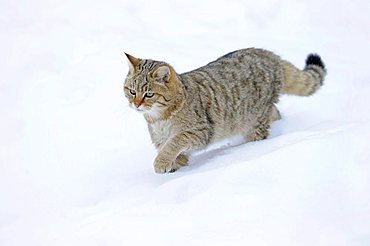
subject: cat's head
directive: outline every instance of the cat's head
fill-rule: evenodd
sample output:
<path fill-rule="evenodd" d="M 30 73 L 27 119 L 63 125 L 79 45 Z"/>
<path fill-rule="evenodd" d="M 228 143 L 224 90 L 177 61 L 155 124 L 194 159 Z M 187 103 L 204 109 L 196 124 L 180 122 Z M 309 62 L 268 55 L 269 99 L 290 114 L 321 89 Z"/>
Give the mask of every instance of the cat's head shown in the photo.
<path fill-rule="evenodd" d="M 125 53 L 128 61 L 129 71 L 124 84 L 124 93 L 129 102 L 130 107 L 138 111 L 143 113 L 147 116 L 153 118 L 159 118 L 165 111 L 176 103 L 178 96 L 178 83 L 177 76 L 173 68 L 166 63 L 147 59 L 139 59 Z"/>

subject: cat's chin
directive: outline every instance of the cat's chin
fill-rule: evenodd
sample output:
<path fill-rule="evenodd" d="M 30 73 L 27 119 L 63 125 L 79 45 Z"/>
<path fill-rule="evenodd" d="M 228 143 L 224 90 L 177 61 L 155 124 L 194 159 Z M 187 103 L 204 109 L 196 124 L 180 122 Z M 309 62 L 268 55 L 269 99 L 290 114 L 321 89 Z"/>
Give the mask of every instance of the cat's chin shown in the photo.
<path fill-rule="evenodd" d="M 146 114 L 152 115 L 153 114 L 150 109 L 140 108 L 135 108 L 135 111 L 141 114 L 147 115 Z"/>
<path fill-rule="evenodd" d="M 136 112 L 143 113 L 145 113 L 145 110 L 143 109 L 135 108 Z"/>

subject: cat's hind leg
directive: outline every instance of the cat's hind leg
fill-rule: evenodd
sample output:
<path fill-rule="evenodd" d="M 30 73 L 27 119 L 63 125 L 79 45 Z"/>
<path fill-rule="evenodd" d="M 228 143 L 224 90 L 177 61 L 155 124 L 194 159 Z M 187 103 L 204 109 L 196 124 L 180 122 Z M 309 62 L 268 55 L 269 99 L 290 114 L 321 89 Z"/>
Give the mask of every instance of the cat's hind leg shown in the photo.
<path fill-rule="evenodd" d="M 282 118 L 278 110 L 275 105 L 272 105 L 268 111 L 256 121 L 256 123 L 249 128 L 245 137 L 245 138 L 247 142 L 256 141 L 262 140 L 267 138 L 269 134 L 269 130 L 271 123 Z"/>
<path fill-rule="evenodd" d="M 271 123 L 273 122 L 281 119 L 281 115 L 279 111 L 275 105 L 274 104 L 271 110 L 269 118 L 269 122 Z"/>
<path fill-rule="evenodd" d="M 267 138 L 269 134 L 269 124 L 264 123 L 260 123 L 250 128 L 252 129 L 249 129 L 245 137 L 245 140 L 248 142 L 257 141 L 262 140 Z"/>

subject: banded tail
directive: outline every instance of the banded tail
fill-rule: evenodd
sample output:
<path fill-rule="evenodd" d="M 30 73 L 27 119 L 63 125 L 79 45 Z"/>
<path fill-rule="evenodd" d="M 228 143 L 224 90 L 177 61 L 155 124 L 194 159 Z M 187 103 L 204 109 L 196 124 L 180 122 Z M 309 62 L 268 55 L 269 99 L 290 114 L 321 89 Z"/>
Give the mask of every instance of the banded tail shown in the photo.
<path fill-rule="evenodd" d="M 306 60 L 306 65 L 304 69 L 300 70 L 290 63 L 286 61 L 283 61 L 283 72 L 284 76 L 283 81 L 282 93 L 303 96 L 309 96 L 316 92 L 323 84 L 324 79 L 326 74 L 325 66 L 321 59 L 319 55 L 315 54 L 309 54 Z"/>

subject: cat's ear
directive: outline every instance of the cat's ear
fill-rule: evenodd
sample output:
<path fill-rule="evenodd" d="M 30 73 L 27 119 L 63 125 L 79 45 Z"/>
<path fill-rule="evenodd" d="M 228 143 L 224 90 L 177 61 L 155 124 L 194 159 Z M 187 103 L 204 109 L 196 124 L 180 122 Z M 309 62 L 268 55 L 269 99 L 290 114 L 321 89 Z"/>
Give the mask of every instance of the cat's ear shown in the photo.
<path fill-rule="evenodd" d="M 127 58 L 130 73 L 134 73 L 135 71 L 135 67 L 140 63 L 140 59 L 136 58 L 135 57 L 124 52 L 124 53 Z"/>
<path fill-rule="evenodd" d="M 163 65 L 159 67 L 152 73 L 153 78 L 155 78 L 157 80 L 163 81 L 168 83 L 171 75 L 171 71 L 169 67 L 165 65 Z"/>

